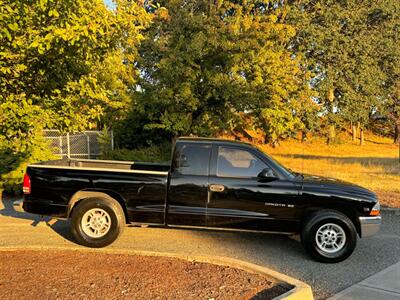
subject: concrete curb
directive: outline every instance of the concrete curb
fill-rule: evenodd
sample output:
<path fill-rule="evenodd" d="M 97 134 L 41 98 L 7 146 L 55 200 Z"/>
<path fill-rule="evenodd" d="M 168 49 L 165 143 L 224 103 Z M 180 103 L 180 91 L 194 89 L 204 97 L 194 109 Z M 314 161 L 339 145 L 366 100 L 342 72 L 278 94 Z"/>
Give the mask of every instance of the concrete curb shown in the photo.
<path fill-rule="evenodd" d="M 152 256 L 167 257 L 212 264 L 240 269 L 252 273 L 264 274 L 274 278 L 278 281 L 286 283 L 293 286 L 291 290 L 275 298 L 277 300 L 285 299 L 290 300 L 314 300 L 311 287 L 307 284 L 303 282 L 263 266 L 258 265 L 232 258 L 213 256 L 201 256 L 159 252 L 122 249 L 113 249 L 107 248 L 99 249 L 76 247 L 57 247 L 25 246 L 23 247 L 0 247 L 0 251 L 27 250 L 75 250 L 89 252 L 99 252 L 113 254 L 124 254 L 148 256 Z"/>
<path fill-rule="evenodd" d="M 383 207 L 381 207 L 381 210 L 384 211 L 389 211 L 400 212 L 400 208 Z"/>

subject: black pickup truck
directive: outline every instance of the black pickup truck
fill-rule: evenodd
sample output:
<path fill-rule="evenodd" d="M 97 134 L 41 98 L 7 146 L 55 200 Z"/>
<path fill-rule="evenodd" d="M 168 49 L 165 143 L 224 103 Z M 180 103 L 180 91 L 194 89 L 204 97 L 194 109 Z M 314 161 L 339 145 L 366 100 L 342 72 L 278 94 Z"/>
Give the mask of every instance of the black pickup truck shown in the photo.
<path fill-rule="evenodd" d="M 293 173 L 250 144 L 224 140 L 200 138 L 179 138 L 175 144 L 171 164 L 161 164 L 77 159 L 49 161 L 28 166 L 24 180 L 24 202 L 14 204 L 26 212 L 62 218 L 71 218 L 71 230 L 77 242 L 88 247 L 101 247 L 111 244 L 121 233 L 125 224 L 146 224 L 173 227 L 177 226 L 272 232 L 289 235 L 300 234 L 303 246 L 314 259 L 325 262 L 338 262 L 348 257 L 356 247 L 357 236 L 366 237 L 377 233 L 381 222 L 380 206 L 375 194 L 365 188 L 331 179 Z"/>

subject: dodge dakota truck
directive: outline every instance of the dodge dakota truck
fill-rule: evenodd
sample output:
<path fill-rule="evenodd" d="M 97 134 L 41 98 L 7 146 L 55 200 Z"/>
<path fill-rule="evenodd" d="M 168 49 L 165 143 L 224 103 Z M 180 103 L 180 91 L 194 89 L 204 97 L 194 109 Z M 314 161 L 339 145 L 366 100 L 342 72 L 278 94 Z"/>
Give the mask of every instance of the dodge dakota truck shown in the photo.
<path fill-rule="evenodd" d="M 381 225 L 380 206 L 376 195 L 367 189 L 334 179 L 294 173 L 252 145 L 234 141 L 203 138 L 179 138 L 174 147 L 170 164 L 160 164 L 137 162 L 93 160 L 83 159 L 56 160 L 28 165 L 23 184 L 24 200 L 14 206 L 30 213 L 70 219 L 72 234 L 78 243 L 90 247 L 104 247 L 116 240 L 126 224 L 144 224 L 169 227 L 198 227 L 212 229 L 247 230 L 291 235 L 299 234 L 304 248 L 316 260 L 330 263 L 342 261 L 352 254 L 358 237 L 367 237 L 376 233 Z"/>

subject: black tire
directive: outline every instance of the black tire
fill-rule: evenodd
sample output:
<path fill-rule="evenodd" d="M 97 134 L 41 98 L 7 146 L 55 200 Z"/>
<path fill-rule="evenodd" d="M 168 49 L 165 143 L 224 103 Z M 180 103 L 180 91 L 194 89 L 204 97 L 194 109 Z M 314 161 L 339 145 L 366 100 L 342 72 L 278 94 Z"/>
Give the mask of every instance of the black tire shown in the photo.
<path fill-rule="evenodd" d="M 326 263 L 336 263 L 344 260 L 350 256 L 356 247 L 357 239 L 357 234 L 356 229 L 353 223 L 346 215 L 334 210 L 324 210 L 311 214 L 303 224 L 301 236 L 302 245 L 312 258 L 318 261 Z M 339 228 L 343 229 L 345 239 L 341 238 L 337 233 L 342 233 Z M 333 237 L 336 242 L 332 242 Z M 325 246 L 326 251 L 322 250 Z M 316 236 L 319 232 L 318 239 Z M 334 248 L 336 244 L 337 249 Z"/>
<path fill-rule="evenodd" d="M 71 232 L 78 244 L 89 247 L 96 248 L 104 247 L 114 242 L 121 234 L 125 226 L 125 219 L 123 210 L 120 204 L 116 200 L 105 198 L 99 198 L 89 198 L 81 201 L 72 209 L 71 224 Z M 94 237 L 95 233 L 92 229 L 94 227 L 87 226 L 87 228 L 83 228 L 82 222 L 83 218 L 90 217 L 91 212 L 100 217 L 101 213 L 104 213 L 105 217 L 99 221 L 106 220 L 105 223 L 109 224 L 108 229 L 102 230 L 102 236 Z M 101 227 L 102 229 L 107 227 Z M 98 223 L 95 224 L 97 227 Z"/>

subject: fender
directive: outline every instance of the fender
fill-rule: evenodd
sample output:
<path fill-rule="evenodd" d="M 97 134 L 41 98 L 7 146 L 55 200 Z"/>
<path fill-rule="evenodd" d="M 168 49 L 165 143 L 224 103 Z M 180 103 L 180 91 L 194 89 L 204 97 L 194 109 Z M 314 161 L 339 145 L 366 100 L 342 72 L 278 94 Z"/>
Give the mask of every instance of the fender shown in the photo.
<path fill-rule="evenodd" d="M 93 198 L 95 197 L 107 199 L 111 201 L 115 201 L 120 204 L 124 212 L 126 222 L 128 223 L 128 221 L 127 216 L 128 216 L 126 207 L 124 199 L 119 194 L 115 195 L 118 197 L 113 197 L 109 194 L 107 193 L 111 193 L 114 194 L 115 192 L 104 190 L 99 191 L 97 190 L 82 190 L 77 192 L 73 195 L 69 201 L 67 211 L 67 218 L 70 218 L 71 216 L 72 211 L 75 205 L 80 201 L 89 198 Z"/>

